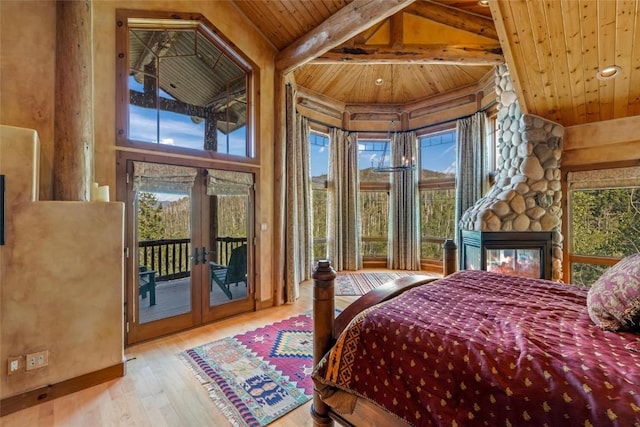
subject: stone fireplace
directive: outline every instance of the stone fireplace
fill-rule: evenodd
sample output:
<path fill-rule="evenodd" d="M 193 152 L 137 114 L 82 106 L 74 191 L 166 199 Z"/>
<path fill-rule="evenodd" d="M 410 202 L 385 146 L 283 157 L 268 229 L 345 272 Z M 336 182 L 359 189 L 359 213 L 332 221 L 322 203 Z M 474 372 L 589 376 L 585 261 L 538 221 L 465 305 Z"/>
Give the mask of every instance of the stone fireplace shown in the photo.
<path fill-rule="evenodd" d="M 552 272 L 544 275 L 557 281 L 562 279 L 562 247 L 561 220 L 562 214 L 561 201 L 562 197 L 560 163 L 564 130 L 562 126 L 533 115 L 521 113 L 506 65 L 496 67 L 496 87 L 499 112 L 497 118 L 498 157 L 495 184 L 485 195 L 463 214 L 459 224 L 461 230 L 489 233 L 500 232 L 504 241 L 505 232 L 512 232 L 521 237 L 525 232 L 550 232 L 550 264 Z M 465 260 L 461 258 L 461 265 L 465 266 Z M 464 248 L 461 252 L 464 258 Z"/>

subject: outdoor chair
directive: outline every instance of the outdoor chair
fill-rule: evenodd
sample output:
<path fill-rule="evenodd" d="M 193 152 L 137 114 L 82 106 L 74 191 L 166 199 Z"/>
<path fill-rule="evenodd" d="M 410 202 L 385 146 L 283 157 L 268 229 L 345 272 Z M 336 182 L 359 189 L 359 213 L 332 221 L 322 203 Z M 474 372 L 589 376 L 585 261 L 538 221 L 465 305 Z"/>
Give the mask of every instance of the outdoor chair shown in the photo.
<path fill-rule="evenodd" d="M 229 262 L 227 266 L 219 264 L 214 262 L 210 262 L 210 290 L 213 290 L 213 284 L 216 283 L 229 299 L 233 299 L 230 287 L 230 285 L 235 283 L 236 286 L 243 281 L 247 285 L 247 245 L 241 245 L 231 251 Z"/>
<path fill-rule="evenodd" d="M 156 270 L 150 270 L 145 266 L 141 265 L 139 268 L 139 294 L 144 300 L 147 296 L 147 292 L 150 295 L 149 306 L 153 306 L 156 305 L 156 296 L 155 294 L 156 282 L 155 278 L 156 274 Z"/>

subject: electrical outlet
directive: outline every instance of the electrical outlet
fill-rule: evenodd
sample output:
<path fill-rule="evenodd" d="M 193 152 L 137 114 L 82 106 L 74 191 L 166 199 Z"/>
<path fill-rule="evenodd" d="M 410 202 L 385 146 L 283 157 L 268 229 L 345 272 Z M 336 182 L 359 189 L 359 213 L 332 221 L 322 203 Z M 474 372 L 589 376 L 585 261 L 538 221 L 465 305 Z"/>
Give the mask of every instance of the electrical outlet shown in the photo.
<path fill-rule="evenodd" d="M 10 375 L 20 372 L 24 371 L 24 361 L 23 356 L 13 356 L 8 358 L 8 365 L 7 374 Z"/>
<path fill-rule="evenodd" d="M 26 371 L 27 371 L 43 367 L 48 365 L 48 350 L 44 350 L 36 353 L 27 354 L 26 359 Z"/>

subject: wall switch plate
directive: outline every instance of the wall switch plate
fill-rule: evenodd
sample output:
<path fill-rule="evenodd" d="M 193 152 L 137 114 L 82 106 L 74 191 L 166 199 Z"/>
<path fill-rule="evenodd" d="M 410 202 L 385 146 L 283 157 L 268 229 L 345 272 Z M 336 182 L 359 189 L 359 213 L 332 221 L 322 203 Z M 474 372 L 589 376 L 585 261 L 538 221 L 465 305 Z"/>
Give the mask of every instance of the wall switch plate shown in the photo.
<path fill-rule="evenodd" d="M 26 372 L 31 370 L 40 368 L 48 365 L 48 350 L 44 350 L 39 352 L 27 354 L 26 357 Z"/>
<path fill-rule="evenodd" d="M 12 356 L 8 358 L 7 373 L 8 375 L 12 375 L 19 372 L 23 372 L 24 370 L 24 361 L 23 356 Z"/>

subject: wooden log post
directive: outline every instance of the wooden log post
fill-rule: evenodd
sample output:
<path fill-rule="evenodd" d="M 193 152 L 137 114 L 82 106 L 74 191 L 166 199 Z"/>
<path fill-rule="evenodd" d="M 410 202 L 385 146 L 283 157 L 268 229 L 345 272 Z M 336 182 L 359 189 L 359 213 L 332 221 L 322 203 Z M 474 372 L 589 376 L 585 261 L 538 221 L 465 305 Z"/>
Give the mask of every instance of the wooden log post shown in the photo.
<path fill-rule="evenodd" d="M 443 272 L 443 276 L 448 276 L 456 271 L 456 253 L 457 247 L 454 241 L 448 238 L 443 245 L 444 253 Z"/>
<path fill-rule="evenodd" d="M 314 300 L 313 303 L 314 310 L 313 317 L 313 362 L 315 367 L 320 362 L 326 351 L 333 343 L 334 320 L 335 316 L 334 289 L 334 281 L 336 274 L 328 260 L 319 260 L 312 276 L 314 280 L 313 295 Z M 328 410 L 326 405 L 321 399 L 318 393 L 314 391 L 313 402 L 311 408 L 311 414 L 316 427 L 333 425 L 333 421 L 328 415 Z"/>
<path fill-rule="evenodd" d="M 78 201 L 88 200 L 92 178 L 94 146 L 93 137 L 92 62 L 91 0 L 73 1 L 59 1 L 56 5 L 56 63 L 53 176 L 53 192 L 55 200 Z"/>

